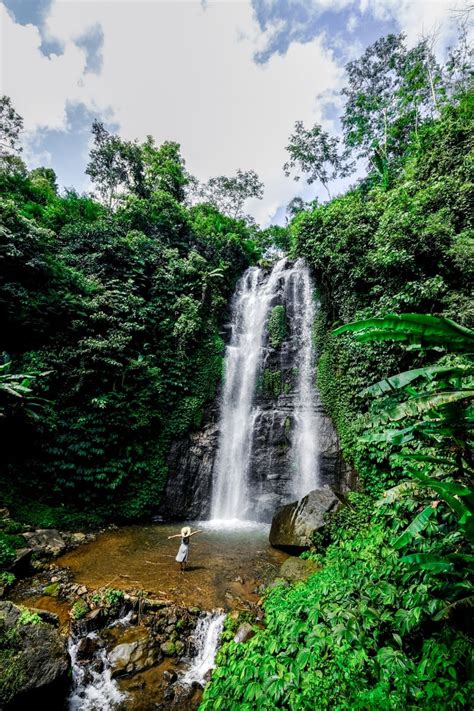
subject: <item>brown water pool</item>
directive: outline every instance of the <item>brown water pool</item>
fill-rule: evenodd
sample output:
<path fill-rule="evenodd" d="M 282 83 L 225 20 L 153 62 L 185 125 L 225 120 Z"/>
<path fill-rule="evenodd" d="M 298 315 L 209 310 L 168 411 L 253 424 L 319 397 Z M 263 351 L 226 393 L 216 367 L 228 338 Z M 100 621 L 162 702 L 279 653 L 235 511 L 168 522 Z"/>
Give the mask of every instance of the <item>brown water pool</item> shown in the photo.
<path fill-rule="evenodd" d="M 57 565 L 71 569 L 77 582 L 94 589 L 106 586 L 125 590 L 144 589 L 151 595 L 163 596 L 185 606 L 199 606 L 206 609 L 221 607 L 228 608 L 239 606 L 241 600 L 256 601 L 259 596 L 256 588 L 273 577 L 281 564 L 288 556 L 268 545 L 268 526 L 212 528 L 197 523 L 193 528 L 204 528 L 203 532 L 191 537 L 189 561 L 186 572 L 182 574 L 175 560 L 180 538 L 168 540 L 168 536 L 180 532 L 181 525 L 155 524 L 130 526 L 106 532 L 98 536 L 96 540 L 81 546 L 55 560 Z"/>

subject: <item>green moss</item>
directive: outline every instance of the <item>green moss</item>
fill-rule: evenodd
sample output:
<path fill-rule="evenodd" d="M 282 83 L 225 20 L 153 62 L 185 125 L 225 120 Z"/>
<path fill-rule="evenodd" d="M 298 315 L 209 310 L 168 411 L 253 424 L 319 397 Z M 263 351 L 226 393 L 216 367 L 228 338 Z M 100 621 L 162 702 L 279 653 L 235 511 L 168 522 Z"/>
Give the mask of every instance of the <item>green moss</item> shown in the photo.
<path fill-rule="evenodd" d="M 21 690 L 24 687 L 26 679 L 26 668 L 23 654 L 21 652 L 21 640 L 17 628 L 12 628 L 5 630 L 0 625 L 0 707 L 9 703 Z"/>
<path fill-rule="evenodd" d="M 54 582 L 56 583 L 51 583 L 50 585 L 46 586 L 43 592 L 44 595 L 54 597 L 58 597 L 61 587 L 59 582 Z"/>
<path fill-rule="evenodd" d="M 85 617 L 89 610 L 89 608 L 87 604 L 84 600 L 80 599 L 73 605 L 71 612 L 73 619 L 79 620 Z"/>
<path fill-rule="evenodd" d="M 276 305 L 272 310 L 268 322 L 268 331 L 270 339 L 270 342 L 273 348 L 277 348 L 285 338 L 287 333 L 287 328 L 285 308 L 281 305 Z"/>
<path fill-rule="evenodd" d="M 262 389 L 263 393 L 267 396 L 276 398 L 280 396 L 283 390 L 282 373 L 278 370 L 274 371 L 269 369 L 264 369 L 262 376 Z"/>

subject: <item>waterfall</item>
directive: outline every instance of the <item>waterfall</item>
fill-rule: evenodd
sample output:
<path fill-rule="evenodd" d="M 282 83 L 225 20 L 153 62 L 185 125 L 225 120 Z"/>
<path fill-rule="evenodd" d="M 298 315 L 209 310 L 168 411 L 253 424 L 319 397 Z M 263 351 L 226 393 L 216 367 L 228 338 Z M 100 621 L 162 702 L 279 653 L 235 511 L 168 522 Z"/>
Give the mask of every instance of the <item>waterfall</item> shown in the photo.
<path fill-rule="evenodd" d="M 213 519 L 229 520 L 246 518 L 249 503 L 247 478 L 253 428 L 256 414 L 252 409 L 257 373 L 260 364 L 265 323 L 271 303 L 287 260 L 282 258 L 274 267 L 269 277 L 265 279 L 262 270 L 254 267 L 247 270 L 238 287 L 232 309 L 232 334 L 230 343 L 226 350 L 225 363 L 225 377 L 221 407 L 220 428 L 220 438 L 215 470 L 215 479 L 211 515 Z"/>
<path fill-rule="evenodd" d="M 82 638 L 74 638 L 70 637 L 68 645 L 68 649 L 71 660 L 72 674 L 72 690 L 68 699 L 67 708 L 71 711 L 101 711 L 114 708 L 125 699 L 125 695 L 120 691 L 116 682 L 112 679 L 110 665 L 105 648 L 98 648 L 94 655 L 93 664 L 82 664 L 78 659 L 78 649 Z M 97 634 L 91 631 L 85 638 L 92 640 L 97 639 Z"/>
<path fill-rule="evenodd" d="M 309 271 L 302 260 L 298 260 L 294 266 L 289 282 L 293 291 L 294 317 L 292 321 L 292 327 L 298 346 L 297 370 L 298 368 L 297 397 L 294 413 L 296 425 L 293 440 L 293 456 L 296 474 L 293 481 L 293 493 L 296 499 L 300 498 L 318 486 L 318 420 L 316 412 L 316 393 L 314 381 L 314 352 L 312 334 L 316 311 Z"/>
<path fill-rule="evenodd" d="M 225 617 L 224 613 L 214 611 L 199 618 L 194 635 L 197 654 L 192 661 L 190 668 L 185 673 L 180 680 L 182 684 L 191 685 L 196 682 L 203 686 L 207 681 L 205 677 L 209 671 L 214 668 L 214 662 L 220 638 L 223 628 Z"/>
<path fill-rule="evenodd" d="M 232 304 L 232 328 L 230 341 L 225 353 L 225 372 L 220 413 L 218 446 L 213 475 L 211 518 L 215 523 L 233 522 L 251 519 L 269 520 L 275 507 L 301 497 L 318 486 L 318 402 L 314 381 L 314 353 L 312 331 L 316 310 L 309 270 L 302 259 L 292 264 L 285 258 L 277 262 L 270 273 L 255 267 L 248 269 L 239 282 Z M 277 349 L 271 346 L 266 328 L 271 308 L 277 305 L 284 305 L 287 334 Z M 257 394 L 257 378 L 266 368 L 270 374 L 275 373 L 279 367 L 280 394 L 271 399 L 261 392 Z M 282 462 L 287 462 L 286 473 L 282 477 Z"/>

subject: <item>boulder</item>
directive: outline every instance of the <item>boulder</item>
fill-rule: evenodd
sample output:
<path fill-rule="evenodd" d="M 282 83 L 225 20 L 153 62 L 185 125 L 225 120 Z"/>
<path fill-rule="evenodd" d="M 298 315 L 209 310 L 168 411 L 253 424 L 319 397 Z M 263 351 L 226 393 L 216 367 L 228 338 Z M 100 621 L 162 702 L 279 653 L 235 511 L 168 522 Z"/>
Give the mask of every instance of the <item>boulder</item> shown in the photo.
<path fill-rule="evenodd" d="M 286 550 L 293 553 L 301 552 L 311 546 L 311 534 L 325 525 L 324 514 L 337 510 L 342 504 L 342 497 L 329 487 L 314 490 L 300 500 L 286 505 L 278 509 L 273 517 L 269 539 L 272 546 Z"/>
<path fill-rule="evenodd" d="M 0 666 L 0 675 L 9 679 L 8 690 L 8 698 L 0 698 L 0 706 L 3 701 L 10 708 L 36 708 L 38 704 L 47 699 L 51 708 L 59 708 L 59 701 L 67 688 L 70 663 L 65 640 L 54 627 L 44 622 L 32 622 L 23 624 L 21 620 L 21 609 L 9 601 L 0 602 L 0 629 L 14 632 L 13 639 L 15 654 L 10 665 L 4 669 Z"/>
<path fill-rule="evenodd" d="M 279 573 L 279 577 L 291 582 L 295 582 L 305 580 L 315 572 L 321 568 L 321 566 L 310 560 L 305 560 L 298 558 L 289 558 L 281 565 Z"/>
<path fill-rule="evenodd" d="M 171 657 L 171 656 L 175 656 L 176 652 L 176 647 L 173 641 L 169 640 L 161 644 L 161 650 L 165 657 L 166 656 Z"/>
<path fill-rule="evenodd" d="M 36 553 L 48 556 L 58 556 L 66 549 L 66 543 L 57 529 L 38 529 L 34 531 L 22 534 L 29 546 Z"/>
<path fill-rule="evenodd" d="M 125 630 L 123 635 L 120 639 L 120 643 L 114 646 L 108 655 L 111 666 L 113 677 L 129 674 L 133 674 L 139 672 L 152 666 L 159 660 L 159 653 L 149 632 L 145 627 L 130 627 Z"/>
<path fill-rule="evenodd" d="M 33 548 L 21 548 L 15 550 L 16 556 L 15 558 L 8 568 L 12 572 L 18 577 L 20 577 L 27 574 L 30 570 L 31 557 L 33 552 Z"/>
<path fill-rule="evenodd" d="M 245 642 L 254 636 L 255 632 L 252 627 L 248 622 L 243 622 L 239 627 L 234 637 L 234 642 L 239 643 Z"/>

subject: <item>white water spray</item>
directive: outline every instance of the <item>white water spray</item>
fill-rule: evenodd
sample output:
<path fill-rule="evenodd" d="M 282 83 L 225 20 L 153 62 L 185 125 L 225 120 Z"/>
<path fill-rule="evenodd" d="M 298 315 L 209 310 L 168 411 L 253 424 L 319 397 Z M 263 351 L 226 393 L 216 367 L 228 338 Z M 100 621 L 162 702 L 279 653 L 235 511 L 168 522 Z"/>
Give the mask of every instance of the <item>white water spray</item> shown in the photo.
<path fill-rule="evenodd" d="M 249 484 L 249 465 L 251 460 L 254 431 L 262 413 L 254 404 L 257 376 L 263 365 L 265 353 L 265 329 L 271 308 L 282 295 L 287 311 L 286 315 L 297 372 L 291 415 L 293 423 L 291 453 L 293 479 L 287 491 L 288 500 L 300 498 L 318 486 L 318 461 L 319 457 L 317 399 L 314 381 L 314 354 L 312 332 L 316 311 L 310 272 L 302 259 L 292 265 L 282 258 L 267 277 L 259 268 L 250 268 L 241 279 L 234 298 L 232 316 L 232 334 L 225 358 L 225 375 L 221 405 L 219 441 L 215 467 L 211 518 L 214 523 L 238 525 L 239 521 L 250 519 L 258 513 L 254 493 Z M 271 461 L 268 466 L 267 481 L 272 479 Z M 272 421 L 277 420 L 275 410 Z"/>
<path fill-rule="evenodd" d="M 181 684 L 192 685 L 195 681 L 203 687 L 206 682 L 206 676 L 208 671 L 214 668 L 214 663 L 219 641 L 223 628 L 225 618 L 225 614 L 218 612 L 205 613 L 207 614 L 198 620 L 194 634 L 196 647 L 198 651 L 196 656 L 193 658 L 191 666 L 181 678 Z"/>
<path fill-rule="evenodd" d="M 260 365 L 265 322 L 287 259 L 282 259 L 274 267 L 269 277 L 265 281 L 263 271 L 256 267 L 248 269 L 241 281 L 234 301 L 232 337 L 226 352 L 226 368 L 221 408 L 219 444 L 216 463 L 211 519 L 247 519 L 249 504 L 247 478 L 255 416 L 252 407 L 258 369 Z"/>
<path fill-rule="evenodd" d="M 78 660 L 77 655 L 80 639 L 69 639 L 68 649 L 71 660 L 72 674 L 72 690 L 68 700 L 68 711 L 101 711 L 113 709 L 125 699 L 125 695 L 120 691 L 116 682 L 112 679 L 110 665 L 105 648 L 98 649 L 94 656 L 97 666 L 102 671 L 96 671 L 89 665 L 82 665 Z M 97 634 L 92 632 L 87 635 L 88 639 L 97 639 Z"/>
<path fill-rule="evenodd" d="M 319 462 L 319 448 L 318 437 L 319 425 L 316 410 L 316 393 L 314 381 L 314 353 L 312 333 L 316 310 L 309 270 L 301 259 L 295 263 L 288 285 L 293 289 L 293 302 L 295 306 L 295 313 L 292 328 L 298 343 L 299 355 L 297 361 L 298 372 L 297 393 L 295 412 L 295 429 L 293 439 L 293 455 L 296 473 L 293 483 L 293 491 L 295 498 L 299 499 L 318 486 Z"/>

